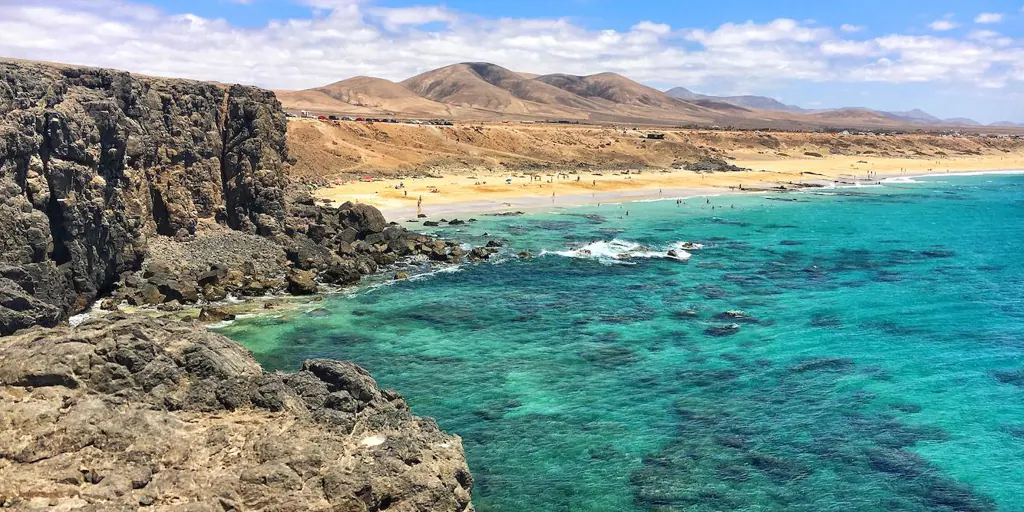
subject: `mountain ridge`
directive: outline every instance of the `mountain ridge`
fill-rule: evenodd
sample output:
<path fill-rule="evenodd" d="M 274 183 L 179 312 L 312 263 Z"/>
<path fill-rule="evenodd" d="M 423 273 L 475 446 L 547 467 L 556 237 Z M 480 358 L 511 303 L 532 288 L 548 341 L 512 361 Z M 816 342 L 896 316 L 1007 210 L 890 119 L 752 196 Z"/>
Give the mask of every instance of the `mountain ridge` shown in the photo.
<path fill-rule="evenodd" d="M 488 62 L 462 62 L 427 71 L 399 82 L 361 76 L 302 91 L 277 91 L 286 108 L 364 116 L 374 115 L 444 118 L 471 121 L 517 120 L 590 122 L 620 124 L 715 125 L 754 128 L 817 129 L 826 128 L 881 128 L 886 129 L 958 126 L 980 127 L 981 123 L 965 118 L 941 119 L 919 109 L 892 112 L 858 107 L 811 109 L 784 103 L 774 98 L 754 95 L 716 96 L 696 93 L 682 87 L 662 91 L 612 72 L 583 75 L 561 73 L 537 74 L 513 71 Z M 1014 123 L 1004 122 L 991 125 L 1008 128 L 1021 126 Z"/>

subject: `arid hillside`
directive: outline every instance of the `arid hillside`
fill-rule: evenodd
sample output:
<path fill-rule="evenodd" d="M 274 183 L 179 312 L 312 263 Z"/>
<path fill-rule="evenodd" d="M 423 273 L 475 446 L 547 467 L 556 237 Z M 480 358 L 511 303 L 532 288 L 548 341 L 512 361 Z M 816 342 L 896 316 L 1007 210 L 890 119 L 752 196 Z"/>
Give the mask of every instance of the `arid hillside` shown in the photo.
<path fill-rule="evenodd" d="M 861 129 L 881 128 L 918 130 L 954 126 L 980 128 L 977 123 L 968 119 L 939 119 L 919 111 L 893 113 L 860 108 L 845 108 L 812 111 L 785 105 L 771 98 L 751 96 L 721 97 L 700 95 L 681 88 L 663 92 L 616 73 L 601 73 L 585 76 L 556 73 L 542 76 L 510 70 L 494 64 L 482 62 L 465 62 L 431 70 L 398 83 L 378 78 L 358 77 L 303 91 L 276 91 L 285 108 L 295 112 L 303 110 L 319 114 L 419 119 L 437 118 L 473 122 L 528 121 L 558 120 L 596 124 L 643 124 L 667 126 L 715 126 L 751 129 L 809 130 L 818 128 Z"/>
<path fill-rule="evenodd" d="M 748 162 L 790 160 L 815 161 L 842 156 L 851 157 L 935 160 L 937 167 L 943 159 L 993 157 L 1024 153 L 1024 140 L 1007 138 L 953 137 L 926 135 L 879 136 L 789 132 L 762 133 L 742 131 L 678 130 L 649 130 L 593 125 L 571 125 L 508 123 L 457 124 L 453 126 L 436 126 L 381 123 L 327 123 L 304 119 L 294 119 L 289 122 L 288 137 L 293 176 L 305 180 L 320 181 L 355 175 L 396 176 L 435 173 L 494 171 L 528 171 L 538 169 L 581 169 L 672 168 L 710 158 Z M 664 140 L 646 139 L 649 133 L 665 134 Z"/>

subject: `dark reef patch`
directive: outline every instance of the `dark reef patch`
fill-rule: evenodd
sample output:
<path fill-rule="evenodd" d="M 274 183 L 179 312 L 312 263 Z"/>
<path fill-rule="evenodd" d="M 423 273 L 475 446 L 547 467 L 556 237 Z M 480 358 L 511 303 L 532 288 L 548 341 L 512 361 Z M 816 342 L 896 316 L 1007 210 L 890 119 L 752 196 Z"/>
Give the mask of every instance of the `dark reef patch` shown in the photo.
<path fill-rule="evenodd" d="M 1018 369 L 1002 370 L 996 370 L 991 373 L 999 382 L 1006 384 L 1011 384 L 1018 387 L 1024 387 L 1024 368 L 1016 368 Z"/>
<path fill-rule="evenodd" d="M 658 452 L 646 456 L 629 478 L 636 505 L 658 511 L 681 510 L 720 511 L 745 510 L 783 511 L 852 510 L 951 511 L 989 512 L 997 510 L 994 501 L 950 477 L 909 449 L 921 442 L 942 442 L 948 437 L 940 428 L 906 425 L 891 415 L 877 412 L 875 394 L 857 390 L 845 390 L 837 383 L 859 370 L 854 362 L 843 358 L 813 358 L 779 369 L 769 364 L 744 366 L 743 372 L 736 368 L 689 368 L 675 373 L 681 387 L 691 390 L 675 401 L 676 435 Z M 892 409 L 910 413 L 920 409 L 913 404 L 891 404 Z M 742 361 L 729 358 L 728 362 L 742 365 Z"/>

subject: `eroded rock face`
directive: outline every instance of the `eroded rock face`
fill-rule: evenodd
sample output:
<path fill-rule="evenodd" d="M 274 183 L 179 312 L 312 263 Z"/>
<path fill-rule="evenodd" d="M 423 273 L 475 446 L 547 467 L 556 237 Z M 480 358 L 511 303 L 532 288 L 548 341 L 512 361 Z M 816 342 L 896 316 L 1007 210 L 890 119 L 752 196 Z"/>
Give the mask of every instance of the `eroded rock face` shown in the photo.
<path fill-rule="evenodd" d="M 191 231 L 197 218 L 218 217 L 235 229 L 256 233 L 280 230 L 285 217 L 284 174 L 286 119 L 273 93 L 253 88 L 168 79 L 141 78 L 113 70 L 65 67 L 19 62 L 0 62 L 0 264 L 21 269 L 21 279 L 14 279 L 31 297 L 62 310 L 62 318 L 80 311 L 110 289 L 124 272 L 139 269 L 145 256 L 147 235 L 171 235 Z"/>
<path fill-rule="evenodd" d="M 412 417 L 404 400 L 394 391 L 380 390 L 368 372 L 350 363 L 320 360 L 307 361 L 296 374 L 264 373 L 248 351 L 222 336 L 208 332 L 197 325 L 147 317 L 130 318 L 113 314 L 70 329 L 31 329 L 5 339 L 0 348 L 0 505 L 27 508 L 61 505 L 63 510 L 101 510 L 172 506 L 194 510 L 318 510 L 469 511 L 472 483 L 459 438 L 441 432 L 433 420 Z"/>

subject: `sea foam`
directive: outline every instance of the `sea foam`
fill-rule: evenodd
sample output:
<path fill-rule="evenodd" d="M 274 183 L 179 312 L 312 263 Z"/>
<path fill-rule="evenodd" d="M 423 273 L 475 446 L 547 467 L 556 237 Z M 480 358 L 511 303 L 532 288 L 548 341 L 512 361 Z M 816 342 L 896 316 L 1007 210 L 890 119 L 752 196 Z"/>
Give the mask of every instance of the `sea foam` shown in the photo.
<path fill-rule="evenodd" d="M 685 242 L 677 242 L 664 247 L 654 247 L 627 240 L 613 239 L 609 241 L 598 241 L 573 249 L 558 251 L 543 251 L 540 256 L 553 255 L 574 258 L 596 260 L 606 264 L 633 264 L 632 259 L 672 259 L 680 261 L 687 261 L 693 256 L 687 249 L 691 250 L 703 248 L 700 244 L 696 244 Z M 674 251 L 675 255 L 670 255 L 669 251 Z"/>

